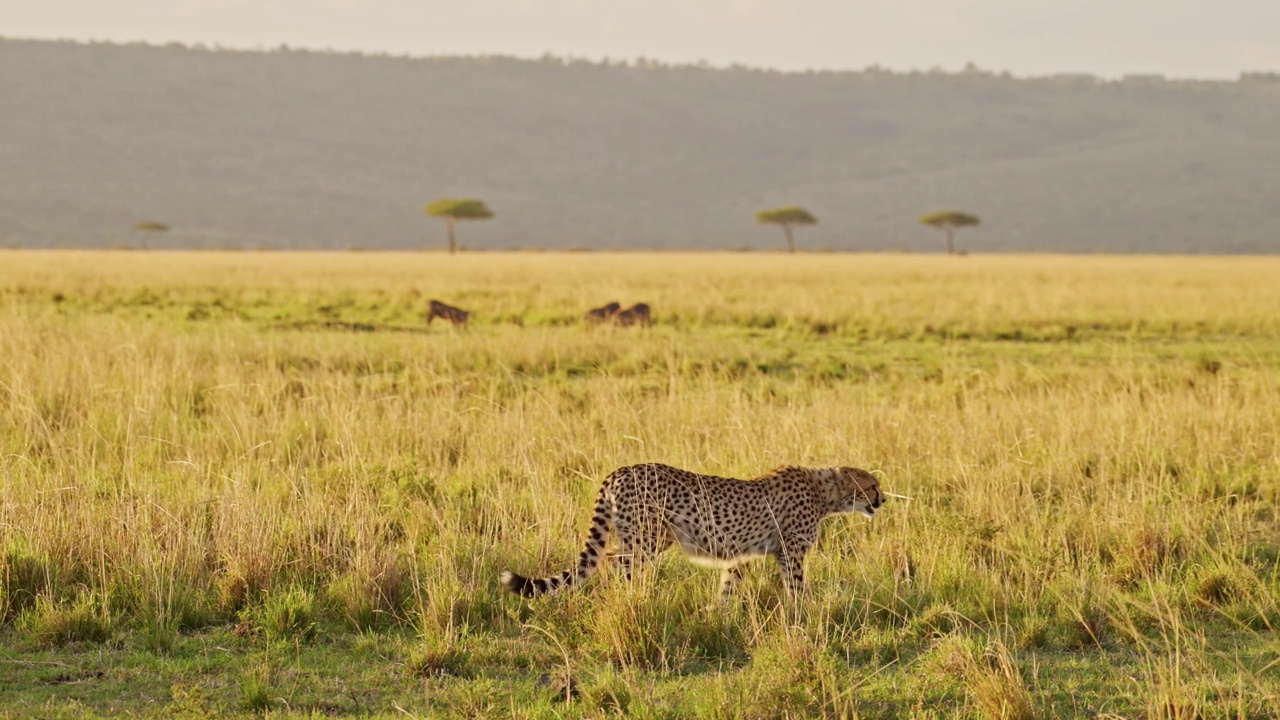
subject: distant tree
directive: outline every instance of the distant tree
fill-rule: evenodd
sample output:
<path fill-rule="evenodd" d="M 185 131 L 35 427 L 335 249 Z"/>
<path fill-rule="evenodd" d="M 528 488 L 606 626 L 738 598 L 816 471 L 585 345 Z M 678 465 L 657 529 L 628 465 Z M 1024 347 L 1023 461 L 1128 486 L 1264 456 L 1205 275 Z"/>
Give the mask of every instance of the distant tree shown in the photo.
<path fill-rule="evenodd" d="M 493 213 L 482 200 L 466 198 L 442 198 L 425 206 L 424 210 L 430 216 L 444 219 L 446 224 L 450 254 L 455 253 L 457 248 L 454 232 L 454 228 L 457 223 L 464 220 L 482 220 L 494 217 Z"/>
<path fill-rule="evenodd" d="M 943 231 L 946 235 L 947 253 L 954 254 L 954 233 L 960 228 L 979 225 L 981 221 L 977 216 L 954 210 L 948 210 L 926 214 L 920 219 L 920 223 Z"/>
<path fill-rule="evenodd" d="M 787 206 L 773 209 L 759 211 L 756 215 L 757 222 L 761 224 L 776 224 L 782 227 L 787 242 L 788 252 L 795 253 L 795 247 L 791 229 L 792 225 L 815 225 L 818 219 L 805 209 L 797 206 Z"/>
<path fill-rule="evenodd" d="M 134 230 L 138 232 L 144 233 L 144 238 L 148 235 L 162 233 L 169 231 L 170 227 L 164 223 L 153 221 L 143 221 L 134 225 Z M 144 239 L 142 243 L 143 249 L 147 248 L 147 241 Z"/>

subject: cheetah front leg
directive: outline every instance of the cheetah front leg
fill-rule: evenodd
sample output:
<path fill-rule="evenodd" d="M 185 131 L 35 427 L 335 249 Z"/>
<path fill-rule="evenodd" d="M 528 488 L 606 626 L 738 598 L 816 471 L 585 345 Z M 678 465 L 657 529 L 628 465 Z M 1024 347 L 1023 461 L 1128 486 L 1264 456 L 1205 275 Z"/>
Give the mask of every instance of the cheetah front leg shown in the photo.
<path fill-rule="evenodd" d="M 803 555 L 779 554 L 778 560 L 782 575 L 783 583 L 789 595 L 796 597 L 804 590 Z"/>
<path fill-rule="evenodd" d="M 803 563 L 805 556 L 811 545 L 811 542 L 801 537 L 792 537 L 785 543 L 776 556 L 781 572 L 784 586 L 791 597 L 797 597 L 804 591 L 804 576 Z"/>

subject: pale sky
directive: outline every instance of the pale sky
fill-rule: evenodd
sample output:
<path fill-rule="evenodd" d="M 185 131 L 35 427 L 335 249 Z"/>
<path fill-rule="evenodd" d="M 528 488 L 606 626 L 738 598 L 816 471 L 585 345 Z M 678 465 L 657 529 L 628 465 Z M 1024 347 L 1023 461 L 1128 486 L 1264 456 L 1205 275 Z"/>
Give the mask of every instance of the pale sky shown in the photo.
<path fill-rule="evenodd" d="M 1175 77 L 1234 78 L 1243 70 L 1280 70 L 1280 0 L 459 0 L 450 3 L 439 0 L 0 0 L 0 36 L 215 44 L 238 48 L 295 47 L 437 55 L 502 53 L 523 56 L 553 55 L 622 59 L 644 56 L 671 62 L 734 63 L 791 70 L 811 68 L 856 69 L 876 64 L 895 69 L 959 68 L 971 60 L 982 68 L 1028 75 L 1086 71 L 1111 78 L 1128 73 L 1160 73 Z"/>

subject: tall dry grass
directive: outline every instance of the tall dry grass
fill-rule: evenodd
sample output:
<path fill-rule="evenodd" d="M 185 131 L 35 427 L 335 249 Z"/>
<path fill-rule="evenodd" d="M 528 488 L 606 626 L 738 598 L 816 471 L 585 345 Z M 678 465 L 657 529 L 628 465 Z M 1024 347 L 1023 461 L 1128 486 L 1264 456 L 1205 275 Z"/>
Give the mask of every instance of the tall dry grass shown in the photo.
<path fill-rule="evenodd" d="M 1222 661 L 1225 644 L 1263 650 L 1280 619 L 1280 472 L 1276 450 L 1280 432 L 1280 260 L 1193 258 L 479 254 L 475 255 L 5 253 L 0 268 L 0 614 L 13 636 L 56 642 L 147 626 L 164 648 L 166 634 L 243 621 L 304 641 L 320 628 L 412 629 L 433 645 L 420 667 L 463 663 L 487 643 L 517 639 L 618 669 L 597 695 L 640 692 L 634 674 L 678 675 L 711 665 L 727 669 L 708 702 L 832 715 L 852 712 L 851 679 L 870 671 L 897 674 L 904 699 L 944 676 L 979 716 L 1032 717 L 1055 702 L 1052 679 L 1025 676 L 1036 652 L 1100 657 L 1097 683 L 1114 681 L 1153 717 L 1207 707 L 1257 709 L 1280 694 L 1263 661 Z M 629 586 L 605 578 L 594 588 L 526 604 L 499 592 L 500 570 L 561 571 L 576 555 L 598 481 L 616 466 L 649 461 L 744 477 L 782 463 L 867 466 L 899 495 L 874 521 L 829 520 L 809 564 L 812 590 L 798 607 L 784 603 L 771 565 L 750 573 L 742 602 L 711 611 L 716 578 L 671 556 Z M 582 311 L 611 299 L 652 304 L 658 323 L 650 332 L 586 328 L 575 322 Z M 418 319 L 429 296 L 473 310 L 474 328 L 426 331 Z M 1136 683 L 1106 669 L 1117 649 L 1132 653 Z M 948 656 L 955 637 L 996 647 Z"/>

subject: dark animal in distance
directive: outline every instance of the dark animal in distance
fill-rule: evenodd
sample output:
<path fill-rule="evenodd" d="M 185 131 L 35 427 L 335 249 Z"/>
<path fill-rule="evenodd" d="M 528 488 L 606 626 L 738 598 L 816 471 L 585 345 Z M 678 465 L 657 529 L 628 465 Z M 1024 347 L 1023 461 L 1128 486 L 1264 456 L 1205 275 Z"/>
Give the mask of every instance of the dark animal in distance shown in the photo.
<path fill-rule="evenodd" d="M 434 319 L 438 317 L 448 321 L 455 326 L 465 326 L 468 320 L 469 312 L 446 304 L 436 300 L 430 300 L 427 316 L 427 324 L 429 325 Z"/>
<path fill-rule="evenodd" d="M 585 314 L 584 318 L 587 322 L 594 323 L 601 323 L 608 320 L 622 308 L 618 302 L 614 301 L 600 307 L 591 309 Z"/>
<path fill-rule="evenodd" d="M 647 327 L 651 326 L 651 320 L 650 307 L 644 303 L 638 303 L 633 306 L 624 310 L 614 313 L 611 318 L 614 323 L 621 326 L 629 326 L 638 324 Z"/>

